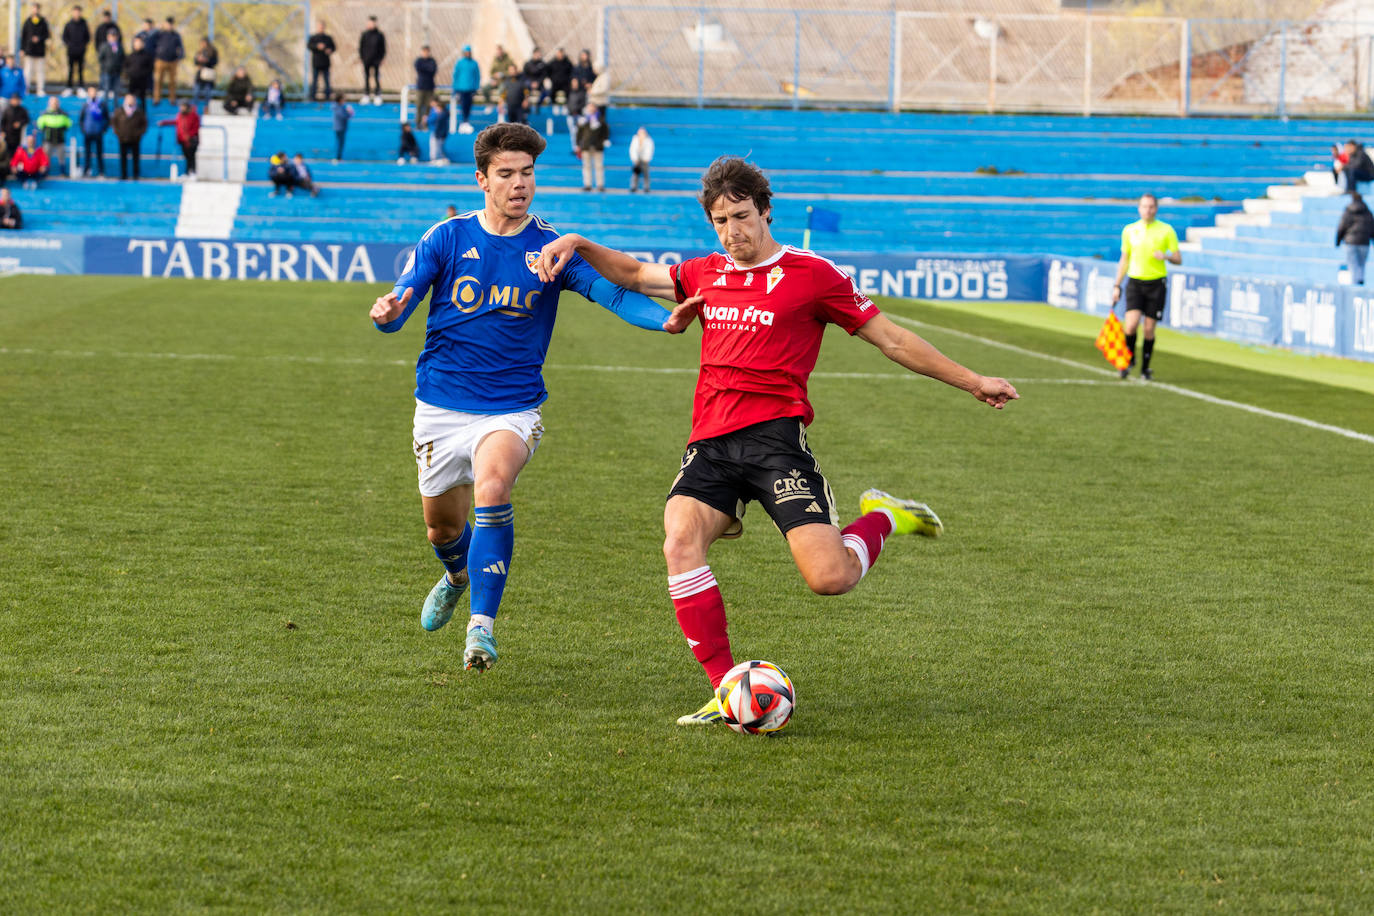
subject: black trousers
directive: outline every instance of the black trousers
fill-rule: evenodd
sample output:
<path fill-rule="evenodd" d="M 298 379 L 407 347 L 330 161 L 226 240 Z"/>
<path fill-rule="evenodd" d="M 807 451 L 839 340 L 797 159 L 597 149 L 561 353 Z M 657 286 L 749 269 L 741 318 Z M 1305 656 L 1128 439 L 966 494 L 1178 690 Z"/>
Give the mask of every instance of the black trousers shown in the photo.
<path fill-rule="evenodd" d="M 84 86 L 85 82 L 84 77 L 84 53 L 78 57 L 73 57 L 69 56 L 67 78 L 67 84 L 69 88 L 75 88 L 79 86 Z"/>
<path fill-rule="evenodd" d="M 380 82 L 380 64 L 368 64 L 364 63 L 365 83 L 364 93 L 369 94 L 374 93 L 379 95 L 381 91 Z"/>
<path fill-rule="evenodd" d="M 132 173 L 135 180 L 140 179 L 140 151 L 138 142 L 130 143 L 120 140 L 119 145 L 120 175 L 121 180 L 128 178 L 128 168 L 129 160 L 132 159 Z"/>
<path fill-rule="evenodd" d="M 196 155 L 199 143 L 198 136 L 180 144 L 186 159 L 186 170 L 188 174 L 197 172 Z"/>

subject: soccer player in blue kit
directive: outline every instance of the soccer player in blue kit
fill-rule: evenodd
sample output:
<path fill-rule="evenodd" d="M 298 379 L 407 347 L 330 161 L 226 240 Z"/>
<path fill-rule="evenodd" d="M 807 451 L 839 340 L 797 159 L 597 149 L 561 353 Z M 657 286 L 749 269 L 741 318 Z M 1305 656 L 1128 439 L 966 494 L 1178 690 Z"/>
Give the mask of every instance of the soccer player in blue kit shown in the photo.
<path fill-rule="evenodd" d="M 369 316 L 380 331 L 396 332 L 432 288 L 425 342 L 417 363 L 413 441 L 427 536 L 445 571 L 424 602 L 420 624 L 433 632 L 448 623 L 464 591 L 471 586 L 470 613 L 464 656 L 465 668 L 485 671 L 497 661 L 494 624 L 510 568 L 514 538 L 511 492 L 518 474 L 533 455 L 543 433 L 540 406 L 548 396 L 541 374 L 555 320 L 559 293 L 566 288 L 600 304 L 630 324 L 646 329 L 681 332 L 694 317 L 695 301 L 680 305 L 671 313 L 647 297 L 610 284 L 579 258 L 548 284 L 540 280 L 535 267 L 542 247 L 559 236 L 553 227 L 528 211 L 535 191 L 534 163 L 547 144 L 537 131 L 523 124 L 505 123 L 485 128 L 474 141 L 475 178 L 485 197 L 485 208 L 446 219 L 425 232 L 392 291 L 376 299 Z M 475 528 L 468 523 L 469 510 L 475 508 Z"/>

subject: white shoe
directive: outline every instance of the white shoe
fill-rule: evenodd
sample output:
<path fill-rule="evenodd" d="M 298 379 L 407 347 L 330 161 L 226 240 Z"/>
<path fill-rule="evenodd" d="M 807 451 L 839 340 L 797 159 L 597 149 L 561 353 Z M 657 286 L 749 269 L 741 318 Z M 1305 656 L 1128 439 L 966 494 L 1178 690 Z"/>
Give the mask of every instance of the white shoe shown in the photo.
<path fill-rule="evenodd" d="M 396 162 L 397 165 L 404 165 L 408 161 L 403 157 L 399 157 Z"/>

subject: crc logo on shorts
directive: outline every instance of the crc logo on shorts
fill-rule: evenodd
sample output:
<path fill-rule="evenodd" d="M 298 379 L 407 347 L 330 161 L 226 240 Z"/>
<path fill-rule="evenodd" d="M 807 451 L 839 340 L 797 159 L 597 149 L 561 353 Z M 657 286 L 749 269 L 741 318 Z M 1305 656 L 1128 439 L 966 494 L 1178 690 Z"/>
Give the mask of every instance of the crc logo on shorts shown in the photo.
<path fill-rule="evenodd" d="M 810 488 L 810 482 L 804 478 L 799 470 L 794 469 L 789 471 L 787 476 L 780 477 L 774 481 L 773 490 L 775 497 L 775 503 L 779 504 L 784 502 L 803 499 L 814 501 L 815 497 Z"/>
<path fill-rule="evenodd" d="M 471 276 L 462 276 L 455 281 L 452 291 L 451 298 L 452 304 L 461 312 L 470 313 L 481 307 L 484 301 L 485 293 L 479 281 Z"/>

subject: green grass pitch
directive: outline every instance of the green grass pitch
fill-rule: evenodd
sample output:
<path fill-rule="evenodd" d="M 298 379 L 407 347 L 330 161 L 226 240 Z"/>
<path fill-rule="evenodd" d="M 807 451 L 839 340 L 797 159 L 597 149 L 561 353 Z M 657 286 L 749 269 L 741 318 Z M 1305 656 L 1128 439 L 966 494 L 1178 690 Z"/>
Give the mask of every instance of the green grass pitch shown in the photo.
<path fill-rule="evenodd" d="M 399 335 L 379 335 L 364 317 L 376 290 L 362 286 L 14 277 L 0 284 L 0 913 L 87 911 L 753 913 L 1369 912 L 1374 909 L 1373 671 L 1374 667 L 1374 394 L 1191 356 L 1161 337 L 1155 386 L 1114 381 L 1092 347 L 1093 322 L 1077 333 L 911 302 L 881 303 L 957 360 L 1015 381 L 1023 398 L 1001 413 L 899 368 L 832 328 L 811 391 L 819 414 L 809 438 L 848 516 L 867 485 L 929 500 L 948 526 L 942 540 L 892 539 L 871 575 L 848 597 L 809 594 L 775 531 L 755 506 L 742 539 L 712 550 L 738 656 L 778 662 L 798 685 L 798 713 L 781 737 L 760 739 L 672 724 L 707 698 L 706 683 L 674 623 L 660 551 L 662 502 L 686 441 L 698 337 L 647 334 L 569 296 L 549 356 L 545 441 L 516 488 L 516 554 L 498 630 L 502 663 L 483 677 L 461 671 L 462 626 L 425 634 L 417 614 L 439 568 L 424 540 L 410 450 L 413 373 L 424 313 Z M 1350 430 L 1363 439 L 1238 409 L 1231 401 Z"/>

